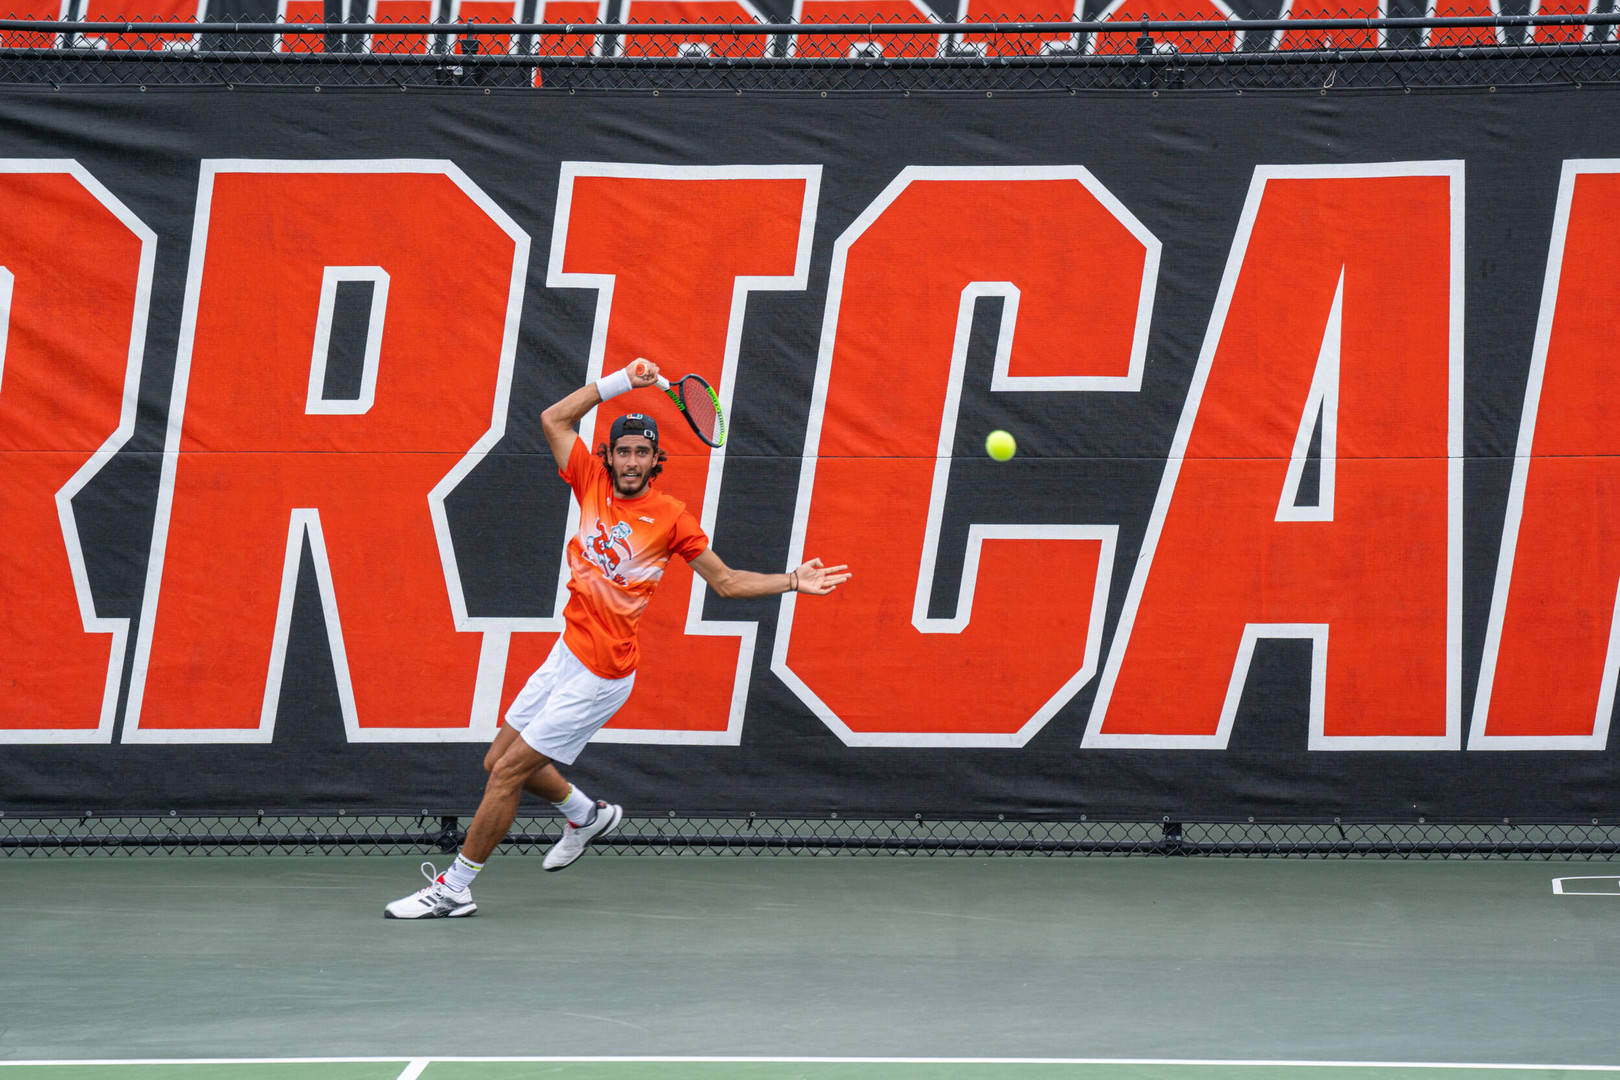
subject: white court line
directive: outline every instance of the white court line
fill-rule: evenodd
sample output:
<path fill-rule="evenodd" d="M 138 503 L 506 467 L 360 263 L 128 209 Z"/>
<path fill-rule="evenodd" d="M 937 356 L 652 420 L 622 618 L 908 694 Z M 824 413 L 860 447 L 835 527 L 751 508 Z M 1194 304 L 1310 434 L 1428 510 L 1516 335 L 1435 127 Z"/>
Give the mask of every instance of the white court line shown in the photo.
<path fill-rule="evenodd" d="M 1348 1060 L 1173 1059 L 1159 1058 L 907 1057 L 817 1056 L 448 1056 L 419 1059 L 400 1057 L 199 1058 L 0 1061 L 0 1069 L 12 1066 L 41 1067 L 45 1066 L 329 1064 L 407 1062 L 398 1080 L 414 1080 L 430 1063 L 513 1063 L 560 1064 L 573 1063 L 678 1064 L 682 1063 L 968 1065 L 1101 1065 L 1195 1067 L 1255 1067 L 1539 1071 L 1620 1073 L 1620 1065 L 1354 1061 Z"/>
<path fill-rule="evenodd" d="M 1620 896 L 1620 877 L 1612 875 L 1605 876 L 1580 876 L 1555 878 L 1552 882 L 1552 891 L 1554 895 L 1580 896 Z M 1578 888 L 1573 891 L 1565 888 L 1565 882 L 1599 882 L 1597 881 L 1613 883 L 1615 888 L 1604 891 L 1583 891 Z"/>

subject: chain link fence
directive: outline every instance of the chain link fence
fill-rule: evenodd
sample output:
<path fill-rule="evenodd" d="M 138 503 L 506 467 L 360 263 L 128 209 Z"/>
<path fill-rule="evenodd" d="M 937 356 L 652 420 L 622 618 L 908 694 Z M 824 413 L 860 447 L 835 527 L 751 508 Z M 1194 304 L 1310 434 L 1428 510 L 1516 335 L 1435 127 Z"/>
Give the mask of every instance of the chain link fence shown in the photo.
<path fill-rule="evenodd" d="M 1311 18 L 1227 18 L 1208 0 L 1186 0 L 1192 10 L 1149 13 L 1154 5 L 1128 0 L 1109 6 L 1114 17 L 1054 22 L 972 19 L 946 23 L 917 12 L 911 21 L 860 21 L 859 1 L 826 2 L 847 12 L 824 22 L 743 23 L 293 22 L 133 22 L 0 19 L 0 85 L 19 87 L 219 88 L 298 87 L 317 91 L 347 87 L 513 89 L 568 93 L 597 90 L 820 91 L 1039 91 L 1140 90 L 1389 89 L 1407 91 L 1447 87 L 1595 86 L 1620 82 L 1619 12 L 1594 8 L 1560 13 L 1556 3 L 1541 5 L 1542 15 L 1503 15 L 1472 0 L 1435 0 L 1436 17 L 1381 17 L 1384 8 L 1315 9 Z"/>
<path fill-rule="evenodd" d="M 1437 858 L 1612 859 L 1620 852 L 1620 826 L 1591 824 L 1301 824 L 1183 822 L 997 821 L 686 816 L 628 816 L 615 834 L 597 842 L 591 850 L 602 855 L 1129 856 L 1277 857 L 1433 859 Z M 14 857 L 321 854 L 452 854 L 460 848 L 467 819 L 437 815 L 339 815 L 332 816 L 173 817 L 0 817 L 0 854 Z M 541 853 L 560 835 L 559 817 L 519 818 L 501 851 Z"/>

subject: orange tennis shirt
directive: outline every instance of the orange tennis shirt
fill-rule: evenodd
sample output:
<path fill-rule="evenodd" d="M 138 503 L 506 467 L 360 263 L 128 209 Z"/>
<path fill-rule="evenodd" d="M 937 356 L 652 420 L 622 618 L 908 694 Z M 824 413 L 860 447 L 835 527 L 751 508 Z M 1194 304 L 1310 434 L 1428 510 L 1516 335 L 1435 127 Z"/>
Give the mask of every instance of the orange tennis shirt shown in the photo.
<path fill-rule="evenodd" d="M 637 626 L 672 554 L 690 561 L 706 551 L 710 541 L 684 503 L 649 486 L 635 499 L 618 498 L 606 467 L 581 439 L 575 439 L 567 466 L 558 473 L 571 486 L 581 509 L 580 529 L 567 543 L 571 595 L 564 612 L 566 626 L 562 640 L 578 660 L 599 677 L 615 680 L 633 673 L 639 659 Z"/>

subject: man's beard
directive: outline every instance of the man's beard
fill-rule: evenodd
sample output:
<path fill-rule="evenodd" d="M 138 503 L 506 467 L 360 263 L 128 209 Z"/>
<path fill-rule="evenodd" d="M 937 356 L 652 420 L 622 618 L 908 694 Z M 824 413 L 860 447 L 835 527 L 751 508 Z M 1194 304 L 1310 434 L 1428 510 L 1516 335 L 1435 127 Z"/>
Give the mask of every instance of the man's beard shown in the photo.
<path fill-rule="evenodd" d="M 629 491 L 623 489 L 621 475 L 616 472 L 613 475 L 614 491 L 615 495 L 621 498 L 634 498 L 644 494 L 651 481 L 649 476 L 644 473 L 639 478 L 639 485 L 635 490 Z"/>

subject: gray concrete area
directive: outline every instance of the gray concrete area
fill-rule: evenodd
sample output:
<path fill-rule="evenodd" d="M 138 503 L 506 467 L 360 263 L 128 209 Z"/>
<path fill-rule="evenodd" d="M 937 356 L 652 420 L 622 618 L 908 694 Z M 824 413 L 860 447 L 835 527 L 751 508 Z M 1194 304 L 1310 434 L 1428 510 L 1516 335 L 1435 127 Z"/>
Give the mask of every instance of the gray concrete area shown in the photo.
<path fill-rule="evenodd" d="M 1553 896 L 1554 876 L 1620 874 L 1620 863 L 977 858 L 587 858 L 563 874 L 542 873 L 539 858 L 496 858 L 474 888 L 482 912 L 470 920 L 405 923 L 381 919 L 382 904 L 421 885 L 416 858 L 0 859 L 0 1060 L 49 1058 L 367 1055 L 701 1054 L 1238 1058 L 1620 1064 L 1620 896 Z"/>

